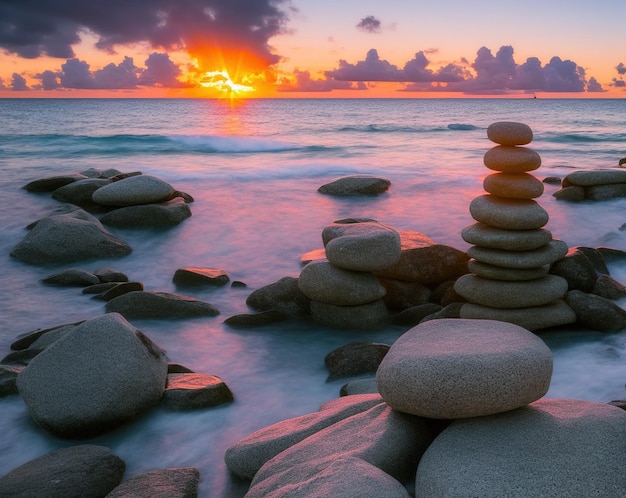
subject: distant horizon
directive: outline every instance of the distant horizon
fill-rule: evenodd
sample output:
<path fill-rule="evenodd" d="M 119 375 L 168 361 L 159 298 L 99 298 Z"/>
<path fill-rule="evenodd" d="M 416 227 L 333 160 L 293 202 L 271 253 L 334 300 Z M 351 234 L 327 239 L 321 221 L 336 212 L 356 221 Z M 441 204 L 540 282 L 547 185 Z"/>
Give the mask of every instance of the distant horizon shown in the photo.
<path fill-rule="evenodd" d="M 526 98 L 536 92 L 538 98 L 626 98 L 626 61 L 622 43 L 615 41 L 626 16 L 626 3 L 622 0 L 598 0 L 592 4 L 579 0 L 527 0 L 521 4 L 502 4 L 493 0 L 445 0 L 426 6 L 394 0 L 385 3 L 319 0 L 314 3 L 303 0 L 163 0 L 157 3 L 119 0 L 94 0 L 84 9 L 82 0 L 67 0 L 60 5 L 44 0 L 30 0 L 7 8 L 0 2 L 0 98 L 51 97 L 75 92 L 97 98 L 122 93 L 144 98 L 479 98 Z"/>

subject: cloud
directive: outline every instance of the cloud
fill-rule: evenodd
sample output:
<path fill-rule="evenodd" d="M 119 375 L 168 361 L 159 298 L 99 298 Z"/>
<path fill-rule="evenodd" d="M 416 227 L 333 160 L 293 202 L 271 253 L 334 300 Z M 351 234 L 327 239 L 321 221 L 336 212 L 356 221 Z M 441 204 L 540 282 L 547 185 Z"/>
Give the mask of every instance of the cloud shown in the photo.
<path fill-rule="evenodd" d="M 96 47 L 114 53 L 117 46 L 139 42 L 146 42 L 155 49 L 168 50 L 185 50 L 203 64 L 231 64 L 244 63 L 247 70 L 261 70 L 277 62 L 281 58 L 273 52 L 267 41 L 273 36 L 284 31 L 288 16 L 286 10 L 291 0 L 59 0 L 21 0 L 17 2 L 0 2 L 0 47 L 25 58 L 36 58 L 44 55 L 68 59 L 75 57 L 72 46 L 80 41 L 80 33 L 88 29 L 99 37 Z M 215 66 L 204 70 L 223 69 Z"/>
<path fill-rule="evenodd" d="M 617 70 L 618 74 L 622 75 L 626 74 L 626 67 L 623 62 L 622 64 L 621 61 L 616 67 L 615 69 Z"/>
<path fill-rule="evenodd" d="M 35 75 L 34 78 L 42 82 L 35 88 L 44 90 L 67 89 L 134 89 L 140 86 L 175 88 L 190 86 L 178 80 L 181 73 L 180 68 L 170 59 L 168 54 L 154 52 L 145 60 L 145 68 L 137 67 L 131 57 L 125 57 L 118 65 L 111 63 L 101 69 L 92 71 L 89 64 L 76 58 L 68 59 L 61 67 L 60 71 L 47 70 Z"/>
<path fill-rule="evenodd" d="M 537 57 L 530 57 L 522 64 L 517 64 L 514 58 L 514 50 L 512 46 L 503 46 L 494 54 L 486 47 L 480 47 L 472 64 L 462 58 L 461 63 L 450 63 L 435 70 L 429 68 L 430 62 L 424 51 L 417 52 L 414 57 L 400 68 L 379 57 L 376 49 L 369 50 L 364 60 L 352 63 L 340 59 L 338 68 L 326 72 L 326 77 L 338 81 L 381 82 L 408 83 L 402 91 L 432 91 L 461 92 L 469 94 L 504 94 L 514 92 L 567 92 L 602 91 L 601 86 L 594 77 L 587 81 L 584 69 L 572 61 L 554 57 L 544 66 Z"/>
<path fill-rule="evenodd" d="M 355 26 L 361 31 L 372 33 L 380 33 L 382 28 L 381 21 L 371 15 L 369 15 L 359 21 L 359 23 Z"/>
<path fill-rule="evenodd" d="M 294 80 L 283 79 L 277 86 L 278 92 L 329 92 L 333 90 L 366 90 L 364 83 L 359 83 L 355 84 L 349 81 L 338 81 L 327 78 L 320 78 L 314 79 L 311 75 L 309 71 L 302 71 L 297 69 L 293 71 Z"/>
<path fill-rule="evenodd" d="M 25 91 L 29 89 L 26 83 L 26 79 L 17 73 L 13 73 L 12 75 L 11 88 L 14 91 Z"/>

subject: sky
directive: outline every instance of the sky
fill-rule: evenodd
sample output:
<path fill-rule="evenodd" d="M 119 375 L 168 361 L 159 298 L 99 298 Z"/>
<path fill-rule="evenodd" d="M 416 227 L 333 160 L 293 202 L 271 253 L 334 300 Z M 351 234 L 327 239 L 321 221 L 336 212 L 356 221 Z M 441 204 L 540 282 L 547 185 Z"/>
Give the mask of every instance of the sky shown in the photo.
<path fill-rule="evenodd" d="M 467 97 L 626 98 L 626 43 L 625 38 L 626 0 L 498 0 L 439 0 L 435 2 L 409 0 L 0 0 L 0 97 L 274 97 L 327 97 L 372 98 Z"/>

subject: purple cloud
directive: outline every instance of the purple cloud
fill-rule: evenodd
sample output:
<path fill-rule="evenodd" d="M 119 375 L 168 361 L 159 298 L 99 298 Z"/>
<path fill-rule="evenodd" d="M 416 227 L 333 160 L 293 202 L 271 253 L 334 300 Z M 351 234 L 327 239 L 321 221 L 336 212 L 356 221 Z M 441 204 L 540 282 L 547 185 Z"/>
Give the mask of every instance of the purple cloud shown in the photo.
<path fill-rule="evenodd" d="M 329 92 L 333 90 L 365 90 L 366 88 L 362 82 L 358 82 L 356 85 L 352 82 L 348 81 L 338 81 L 331 79 L 323 78 L 313 79 L 309 71 L 301 71 L 297 69 L 293 71 L 295 82 L 282 81 L 277 87 L 279 92 Z"/>
<path fill-rule="evenodd" d="M 403 72 L 394 65 L 385 60 L 380 59 L 376 49 L 372 49 L 367 52 L 366 57 L 364 61 L 360 61 L 355 64 L 351 64 L 344 60 L 339 60 L 339 68 L 325 73 L 327 78 L 331 78 L 338 81 L 404 81 Z"/>
<path fill-rule="evenodd" d="M 181 70 L 174 62 L 170 60 L 169 55 L 165 53 L 152 53 L 145 62 L 146 69 L 141 72 L 138 83 L 147 86 L 155 86 L 173 88 L 184 86 L 178 79 L 181 75 Z"/>
<path fill-rule="evenodd" d="M 245 54 L 261 68 L 278 62 L 279 56 L 272 53 L 267 41 L 273 36 L 284 31 L 288 16 L 285 11 L 290 5 L 290 0 L 58 0 L 22 0 L 18 1 L 0 0 L 0 48 L 26 58 L 35 58 L 44 55 L 68 59 L 75 57 L 72 46 L 80 41 L 79 33 L 86 28 L 99 36 L 97 47 L 114 53 L 115 46 L 138 42 L 147 42 L 153 47 L 165 50 L 184 49 L 197 56 L 215 48 L 236 49 Z"/>
<path fill-rule="evenodd" d="M 360 21 L 356 26 L 359 30 L 370 33 L 380 33 L 382 28 L 381 21 L 371 15 L 370 15 L 360 20 Z"/>
<path fill-rule="evenodd" d="M 20 75 L 17 73 L 13 73 L 12 75 L 11 88 L 13 91 L 24 91 L 29 90 L 29 87 L 27 86 L 25 78 Z"/>
<path fill-rule="evenodd" d="M 616 67 L 615 69 L 617 70 L 618 74 L 622 75 L 626 74 L 626 67 L 623 62 L 622 64 L 621 61 Z"/>

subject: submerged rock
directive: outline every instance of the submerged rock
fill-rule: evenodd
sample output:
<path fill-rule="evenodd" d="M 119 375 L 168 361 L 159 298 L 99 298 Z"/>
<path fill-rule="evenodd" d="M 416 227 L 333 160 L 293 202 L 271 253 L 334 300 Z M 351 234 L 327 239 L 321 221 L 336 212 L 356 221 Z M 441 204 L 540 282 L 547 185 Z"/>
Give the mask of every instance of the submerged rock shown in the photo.
<path fill-rule="evenodd" d="M 391 184 L 389 180 L 368 175 L 353 175 L 344 177 L 319 187 L 318 191 L 324 194 L 338 196 L 371 195 L 376 195 L 386 192 L 389 188 Z"/>
<path fill-rule="evenodd" d="M 177 225 L 192 215 L 191 211 L 187 204 L 180 198 L 177 198 L 166 202 L 150 204 L 130 206 L 116 209 L 102 216 L 100 220 L 103 224 L 123 228 L 165 228 Z"/>
<path fill-rule="evenodd" d="M 178 318 L 208 316 L 215 316 L 219 314 L 219 310 L 212 305 L 189 296 L 157 291 L 133 291 L 114 298 L 106 303 L 106 312 L 117 312 L 128 318 Z"/>
<path fill-rule="evenodd" d="M 10 255 L 26 263 L 37 264 L 66 263 L 95 258 L 107 258 L 124 256 L 129 254 L 133 251 L 129 245 L 105 229 L 98 220 L 81 209 L 67 213 L 49 216 L 36 222 L 22 241 L 16 245 Z"/>
<path fill-rule="evenodd" d="M 200 475 L 198 469 L 191 467 L 186 468 L 172 468 L 155 470 L 144 473 L 129 479 L 123 482 L 107 495 L 106 498 L 122 498 L 139 497 L 162 498 L 197 498 Z"/>
<path fill-rule="evenodd" d="M 329 375 L 328 380 L 357 375 L 365 373 L 375 373 L 381 362 L 389 350 L 390 346 L 386 344 L 354 342 L 345 345 L 332 351 L 326 355 L 324 362 L 329 371 Z"/>
<path fill-rule="evenodd" d="M 162 202 L 170 199 L 175 190 L 170 184 L 159 178 L 151 175 L 139 175 L 128 177 L 105 186 L 95 191 L 92 196 L 93 202 L 100 205 L 113 206 L 131 206 L 143 204 L 149 204 Z"/>
<path fill-rule="evenodd" d="M 27 462 L 13 470 L 0 479 L 0 496 L 9 497 L 101 497 L 105 496 L 121 482 L 126 466 L 124 461 L 111 453 L 110 448 L 94 445 L 77 445 L 53 451 Z"/>
<path fill-rule="evenodd" d="M 292 317 L 306 316 L 310 314 L 310 299 L 306 297 L 299 287 L 297 278 L 291 277 L 285 277 L 275 282 L 267 285 L 253 291 L 246 300 L 246 304 L 256 310 L 263 311 L 275 310 L 287 316 Z"/>
<path fill-rule="evenodd" d="M 73 267 L 48 276 L 41 281 L 48 284 L 67 286 L 76 286 L 83 287 L 98 284 L 100 281 L 96 275 L 81 268 Z"/>
<path fill-rule="evenodd" d="M 22 188 L 30 192 L 51 192 L 59 188 L 77 181 L 87 179 L 86 175 L 77 173 L 73 174 L 52 176 L 31 181 Z"/>
<path fill-rule="evenodd" d="M 162 404 L 168 408 L 178 410 L 191 410 L 216 406 L 233 400 L 233 394 L 226 384 L 219 377 L 212 375 L 196 373 L 172 373 L 167 375 L 167 386 L 163 394 Z"/>

